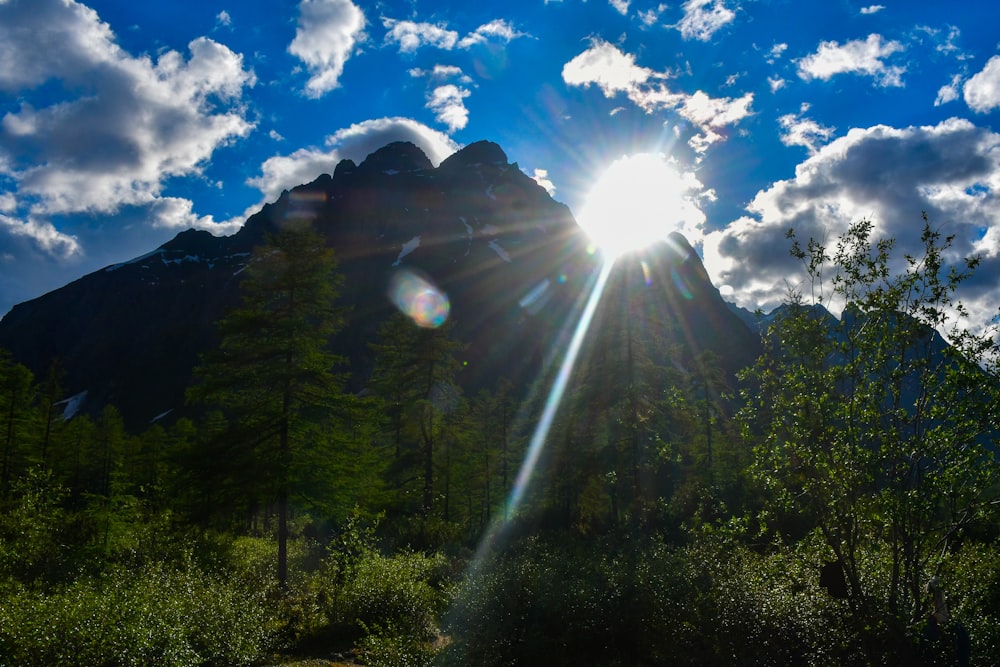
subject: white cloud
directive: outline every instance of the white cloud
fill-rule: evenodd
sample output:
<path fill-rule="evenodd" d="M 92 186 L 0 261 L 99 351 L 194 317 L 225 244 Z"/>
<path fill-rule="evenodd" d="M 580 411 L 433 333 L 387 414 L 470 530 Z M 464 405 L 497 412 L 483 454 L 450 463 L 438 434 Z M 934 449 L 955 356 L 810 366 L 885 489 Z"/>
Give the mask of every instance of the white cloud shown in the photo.
<path fill-rule="evenodd" d="M 65 234 L 59 231 L 49 222 L 29 216 L 27 220 L 20 220 L 0 213 L 0 228 L 13 236 L 26 237 L 40 249 L 49 254 L 61 258 L 68 258 L 80 254 L 82 249 L 76 236 Z"/>
<path fill-rule="evenodd" d="M 962 79 L 962 74 L 955 74 L 952 78 L 949 84 L 942 86 L 939 90 L 933 106 L 938 106 L 956 100 L 959 96 L 959 85 Z"/>
<path fill-rule="evenodd" d="M 608 0 L 610 6 L 611 6 L 623 16 L 627 16 L 630 4 L 630 0 Z"/>
<path fill-rule="evenodd" d="M 776 43 L 767 54 L 766 63 L 773 64 L 777 59 L 781 58 L 788 47 L 788 43 Z"/>
<path fill-rule="evenodd" d="M 961 33 L 958 27 L 954 26 L 950 26 L 946 37 L 944 41 L 938 43 L 936 47 L 935 47 L 938 52 L 949 54 L 954 53 L 960 50 L 956 43 Z M 934 31 L 935 36 L 938 31 Z"/>
<path fill-rule="evenodd" d="M 495 41 L 506 43 L 518 38 L 530 36 L 528 34 L 520 31 L 515 28 L 508 22 L 502 19 L 496 19 L 480 26 L 474 31 L 461 39 L 458 43 L 459 48 L 469 48 L 476 44 L 484 43 L 488 41 Z"/>
<path fill-rule="evenodd" d="M 232 19 L 230 14 L 225 10 L 221 10 L 216 16 L 216 24 L 219 26 L 223 26 L 230 27 L 232 24 Z"/>
<path fill-rule="evenodd" d="M 563 78 L 568 85 L 586 87 L 596 84 L 608 99 L 623 93 L 636 105 L 648 113 L 659 110 L 673 110 L 696 126 L 701 133 L 691 139 L 690 143 L 697 152 L 702 152 L 710 145 L 723 138 L 719 131 L 723 126 L 735 123 L 749 115 L 754 93 L 747 93 L 738 98 L 712 98 L 700 90 L 692 94 L 672 92 L 662 81 L 669 75 L 638 66 L 633 55 L 624 53 L 618 47 L 600 40 L 594 40 L 589 48 L 564 65 Z"/>
<path fill-rule="evenodd" d="M 886 8 L 882 5 L 872 5 L 860 8 L 860 13 L 863 15 L 871 15 L 881 11 Z"/>
<path fill-rule="evenodd" d="M 796 167 L 794 178 L 776 183 L 756 195 L 748 207 L 748 215 L 705 237 L 703 248 L 706 265 L 718 284 L 732 284 L 741 306 L 769 308 L 779 303 L 790 285 L 795 286 L 802 277 L 801 268 L 788 254 L 787 229 L 794 228 L 802 242 L 811 237 L 832 242 L 850 223 L 866 217 L 875 221 L 877 237 L 893 237 L 898 241 L 894 257 L 901 261 L 904 253 L 920 254 L 921 211 L 926 211 L 932 224 L 948 235 L 955 234 L 955 244 L 946 261 L 978 253 L 984 258 L 982 266 L 960 295 L 980 322 L 992 316 L 1000 299 L 1000 134 L 973 125 L 968 120 L 952 118 L 937 125 L 898 129 L 882 125 L 849 131 L 847 135 L 832 141 Z"/>
<path fill-rule="evenodd" d="M 411 77 L 417 78 L 421 78 L 425 77 L 432 80 L 437 81 L 457 80 L 461 83 L 470 84 L 473 82 L 472 78 L 464 73 L 460 67 L 447 65 L 436 64 L 431 70 L 426 70 L 418 68 L 413 68 L 408 71 Z"/>
<path fill-rule="evenodd" d="M 811 119 L 804 118 L 800 115 L 794 114 L 786 114 L 778 118 L 779 124 L 783 131 L 779 138 L 785 146 L 801 146 L 806 147 L 810 155 L 815 154 L 823 144 L 829 141 L 835 132 L 835 128 L 823 126 Z"/>
<path fill-rule="evenodd" d="M 345 158 L 360 163 L 369 154 L 389 143 L 396 141 L 409 141 L 420 147 L 434 166 L 461 148 L 449 136 L 411 119 L 399 117 L 389 117 L 361 122 L 340 130 L 325 139 L 327 149 L 315 148 L 300 149 L 290 154 L 271 157 L 261 165 L 261 175 L 247 180 L 247 184 L 260 190 L 264 196 L 261 202 L 248 208 L 243 217 L 247 217 L 258 210 L 264 203 L 276 200 L 282 191 L 313 180 L 323 173 L 332 174 L 337 164 Z"/>
<path fill-rule="evenodd" d="M 645 11 L 639 10 L 637 13 L 641 23 L 645 26 L 649 27 L 657 23 L 660 17 L 668 7 L 668 5 L 662 3 Z"/>
<path fill-rule="evenodd" d="M 714 33 L 735 19 L 735 13 L 726 7 L 723 0 L 687 0 L 683 6 L 684 16 L 676 26 L 684 39 L 695 39 L 703 41 L 708 41 Z"/>
<path fill-rule="evenodd" d="M 627 92 L 657 76 L 652 70 L 637 66 L 633 55 L 624 53 L 612 44 L 599 40 L 594 40 L 589 48 L 565 64 L 562 71 L 563 80 L 569 85 L 587 87 L 591 84 L 596 84 L 604 93 L 606 97 L 612 97 L 619 92 Z"/>
<path fill-rule="evenodd" d="M 433 111 L 438 121 L 448 126 L 450 133 L 464 128 L 468 121 L 468 111 L 464 104 L 464 99 L 472 93 L 466 89 L 450 84 L 446 84 L 433 89 L 428 96 L 427 103 L 427 108 Z"/>
<path fill-rule="evenodd" d="M 248 134 L 254 126 L 245 118 L 240 99 L 244 88 L 255 84 L 254 72 L 243 69 L 242 56 L 203 36 L 189 43 L 189 59 L 174 50 L 162 51 L 155 62 L 149 57 L 132 57 L 115 43 L 113 34 L 93 10 L 72 2 L 40 0 L 32 3 L 0 2 L 0 88 L 22 99 L 20 109 L 7 113 L 0 124 L 0 173 L 13 184 L 20 204 L 31 212 L 24 230 L 43 230 L 36 235 L 49 250 L 70 247 L 64 239 L 44 231 L 43 216 L 84 212 L 110 214 L 125 206 L 146 206 L 156 201 L 167 178 L 198 175 L 217 147 Z M 32 91 L 46 81 L 59 81 L 63 90 L 54 97 L 35 97 Z"/>
<path fill-rule="evenodd" d="M 382 18 L 383 25 L 388 31 L 385 37 L 385 42 L 399 44 L 399 53 L 413 53 L 423 46 L 431 46 L 446 50 L 454 48 L 458 41 L 458 33 L 442 25 L 426 23 L 419 23 L 406 20 L 402 21 L 388 18 Z"/>
<path fill-rule="evenodd" d="M 854 40 L 841 45 L 833 41 L 822 42 L 816 52 L 798 61 L 799 75 L 804 80 L 814 79 L 828 80 L 835 75 L 845 73 L 855 73 L 870 76 L 881 86 L 903 86 L 901 77 L 906 67 L 888 65 L 882 60 L 905 49 L 903 45 L 895 40 L 882 44 L 882 35 L 871 34 L 864 40 Z"/>
<path fill-rule="evenodd" d="M 147 217 L 150 224 L 154 227 L 183 230 L 190 228 L 204 229 L 217 234 L 231 234 L 237 232 L 243 225 L 247 216 L 236 217 L 226 221 L 217 221 L 211 216 L 200 216 L 193 212 L 193 202 L 185 198 L 173 197 L 160 197 L 150 204 L 147 210 Z"/>
<path fill-rule="evenodd" d="M 972 110 L 978 113 L 985 113 L 1000 107 L 1000 56 L 993 56 L 987 63 L 982 71 L 972 76 L 965 84 L 963 88 L 963 94 L 965 101 Z"/>
<path fill-rule="evenodd" d="M 311 75 L 306 85 L 306 95 L 312 98 L 319 98 L 337 87 L 346 62 L 363 36 L 366 21 L 363 11 L 349 0 L 302 0 L 299 6 L 299 17 L 295 37 L 288 48 L 288 52 L 302 60 Z"/>
<path fill-rule="evenodd" d="M 750 115 L 750 107 L 754 97 L 752 93 L 747 93 L 739 98 L 712 98 L 700 90 L 685 99 L 680 109 L 680 114 L 688 120 L 697 125 L 718 128 L 727 125 L 733 124 Z"/>
<path fill-rule="evenodd" d="M 771 92 L 774 93 L 784 87 L 785 87 L 786 83 L 785 79 L 778 77 L 768 77 L 768 82 Z"/>
<path fill-rule="evenodd" d="M 532 179 L 546 190 L 550 196 L 554 196 L 556 188 L 552 181 L 549 178 L 548 170 L 538 168 L 534 168 Z"/>
<path fill-rule="evenodd" d="M 399 44 L 399 53 L 414 53 L 421 48 L 428 46 L 444 50 L 451 50 L 455 48 L 468 49 L 475 45 L 492 41 L 506 43 L 518 38 L 530 36 L 502 19 L 496 19 L 481 25 L 472 32 L 459 39 L 459 33 L 451 29 L 444 23 L 435 24 L 405 20 L 399 20 L 383 17 L 382 21 L 384 26 L 388 31 L 385 37 L 385 42 Z"/>

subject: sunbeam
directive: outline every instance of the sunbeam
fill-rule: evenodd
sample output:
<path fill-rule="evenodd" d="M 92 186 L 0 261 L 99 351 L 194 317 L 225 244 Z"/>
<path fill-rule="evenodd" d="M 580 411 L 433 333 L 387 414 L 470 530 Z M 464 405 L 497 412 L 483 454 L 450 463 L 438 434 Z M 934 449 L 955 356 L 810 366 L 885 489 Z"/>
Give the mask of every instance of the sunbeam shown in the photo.
<path fill-rule="evenodd" d="M 525 456 L 508 500 L 508 515 L 513 515 L 520 504 L 530 482 L 536 465 L 549 432 L 552 422 L 559 407 L 579 352 L 613 266 L 613 262 L 609 261 L 604 263 L 591 290 L 589 298 L 577 324 L 558 373 L 547 398 L 543 412 L 533 434 Z"/>

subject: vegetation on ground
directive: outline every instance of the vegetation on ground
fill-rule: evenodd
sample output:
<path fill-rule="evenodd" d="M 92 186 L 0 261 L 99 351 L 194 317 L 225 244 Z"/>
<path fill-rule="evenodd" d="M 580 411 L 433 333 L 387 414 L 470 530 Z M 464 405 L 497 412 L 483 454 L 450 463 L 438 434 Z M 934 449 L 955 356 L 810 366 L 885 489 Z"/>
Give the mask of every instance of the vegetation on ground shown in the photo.
<path fill-rule="evenodd" d="M 58 364 L 42 379 L 0 352 L 0 665 L 295 665 L 289 654 L 376 665 L 735 665 L 991 664 L 1000 651 L 1000 390 L 996 333 L 968 330 L 954 290 L 976 269 L 975 257 L 954 264 L 948 240 L 926 224 L 922 256 L 898 258 L 863 220 L 832 246 L 789 239 L 806 277 L 763 334 L 764 353 L 735 380 L 722 372 L 711 350 L 667 344 L 658 331 L 672 326 L 655 303 L 620 286 L 601 304 L 529 484 L 512 493 L 551 378 L 523 388 L 502 380 L 470 397 L 462 393 L 461 349 L 451 327 L 421 328 L 401 314 L 384 323 L 371 347 L 371 371 L 360 394 L 351 394 L 329 342 L 342 322 L 335 259 L 307 224 L 291 224 L 255 252 L 243 286 L 244 301 L 220 323 L 218 350 L 205 357 L 189 395 L 197 416 L 130 434 L 111 405 L 99 415 L 61 418 Z"/>

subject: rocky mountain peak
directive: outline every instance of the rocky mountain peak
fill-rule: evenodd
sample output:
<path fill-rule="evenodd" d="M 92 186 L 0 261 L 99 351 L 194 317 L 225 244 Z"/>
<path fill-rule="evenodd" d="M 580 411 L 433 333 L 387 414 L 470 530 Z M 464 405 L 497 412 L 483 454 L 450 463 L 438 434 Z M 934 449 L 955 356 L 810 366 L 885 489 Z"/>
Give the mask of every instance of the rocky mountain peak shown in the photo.
<path fill-rule="evenodd" d="M 390 143 L 370 154 L 366 158 L 357 169 L 360 171 L 390 173 L 403 173 L 433 169 L 433 165 L 422 150 L 413 143 L 400 141 Z"/>
<path fill-rule="evenodd" d="M 356 163 L 350 159 L 342 159 L 337 165 L 334 172 L 334 179 L 353 172 L 357 169 Z"/>
<path fill-rule="evenodd" d="M 483 140 L 470 144 L 442 161 L 439 168 L 446 171 L 478 164 L 500 166 L 508 164 L 508 157 L 500 146 L 493 142 Z"/>

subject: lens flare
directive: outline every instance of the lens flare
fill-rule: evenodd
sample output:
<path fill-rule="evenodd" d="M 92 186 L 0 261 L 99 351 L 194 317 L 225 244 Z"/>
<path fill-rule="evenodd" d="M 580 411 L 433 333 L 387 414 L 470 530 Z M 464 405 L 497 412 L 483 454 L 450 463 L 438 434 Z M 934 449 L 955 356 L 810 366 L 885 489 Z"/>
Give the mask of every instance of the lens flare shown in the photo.
<path fill-rule="evenodd" d="M 575 329 L 556 378 L 550 391 L 542 414 L 533 434 L 526 454 L 512 489 L 508 502 L 508 514 L 513 514 L 520 504 L 529 485 L 563 395 L 567 386 L 584 339 L 602 295 L 613 265 L 613 262 L 605 262 L 591 290 L 588 300 Z"/>
<path fill-rule="evenodd" d="M 389 296 L 394 305 L 404 314 L 408 316 L 419 326 L 425 328 L 436 328 L 444 324 L 450 314 L 450 303 L 447 295 L 428 278 L 412 270 L 399 270 L 390 278 Z"/>

